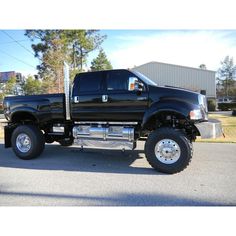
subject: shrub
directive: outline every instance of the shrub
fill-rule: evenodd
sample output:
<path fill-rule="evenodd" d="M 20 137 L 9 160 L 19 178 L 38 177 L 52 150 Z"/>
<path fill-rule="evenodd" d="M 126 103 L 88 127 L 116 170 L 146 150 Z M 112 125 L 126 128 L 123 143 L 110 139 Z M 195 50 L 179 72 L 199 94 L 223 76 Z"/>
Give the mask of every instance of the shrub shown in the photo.
<path fill-rule="evenodd" d="M 231 109 L 236 109 L 236 102 L 232 102 L 234 103 L 218 103 L 218 109 L 224 111 L 233 110 Z"/>
<path fill-rule="evenodd" d="M 216 109 L 216 101 L 214 100 L 207 100 L 208 111 L 215 111 Z"/>

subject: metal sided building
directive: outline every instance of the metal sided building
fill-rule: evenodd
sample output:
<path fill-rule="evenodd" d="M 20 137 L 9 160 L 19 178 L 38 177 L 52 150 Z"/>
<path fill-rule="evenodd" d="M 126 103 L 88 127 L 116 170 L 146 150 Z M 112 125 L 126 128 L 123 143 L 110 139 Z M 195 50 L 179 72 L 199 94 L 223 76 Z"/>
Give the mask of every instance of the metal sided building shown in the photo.
<path fill-rule="evenodd" d="M 198 92 L 206 93 L 207 98 L 216 98 L 216 92 L 215 71 L 197 68 L 193 68 L 184 66 L 169 64 L 157 62 L 151 62 L 132 68 L 148 77 L 155 82 L 160 86 L 172 86 L 179 87 L 187 89 Z"/>

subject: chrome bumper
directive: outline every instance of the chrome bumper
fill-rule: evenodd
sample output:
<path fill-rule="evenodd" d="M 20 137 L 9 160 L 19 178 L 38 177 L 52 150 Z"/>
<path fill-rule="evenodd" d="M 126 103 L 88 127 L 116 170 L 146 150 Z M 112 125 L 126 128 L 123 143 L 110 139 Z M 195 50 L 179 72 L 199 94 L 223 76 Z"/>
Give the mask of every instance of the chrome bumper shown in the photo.
<path fill-rule="evenodd" d="M 215 120 L 210 120 L 207 122 L 202 122 L 194 125 L 197 127 L 197 128 L 199 132 L 202 139 L 209 139 L 221 137 L 223 135 L 223 131 L 222 126 L 220 121 L 213 119 Z"/>

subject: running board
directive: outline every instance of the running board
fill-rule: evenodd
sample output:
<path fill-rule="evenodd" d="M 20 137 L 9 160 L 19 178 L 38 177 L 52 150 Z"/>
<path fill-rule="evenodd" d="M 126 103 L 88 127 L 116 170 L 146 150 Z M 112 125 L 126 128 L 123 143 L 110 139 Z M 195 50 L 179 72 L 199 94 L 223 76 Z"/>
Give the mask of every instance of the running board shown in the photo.
<path fill-rule="evenodd" d="M 120 150 L 132 150 L 136 148 L 136 142 L 122 141 L 106 141 L 102 140 L 84 139 L 75 139 L 74 142 L 74 144 L 80 146 L 81 148 L 85 147 L 90 148 L 107 149 Z"/>

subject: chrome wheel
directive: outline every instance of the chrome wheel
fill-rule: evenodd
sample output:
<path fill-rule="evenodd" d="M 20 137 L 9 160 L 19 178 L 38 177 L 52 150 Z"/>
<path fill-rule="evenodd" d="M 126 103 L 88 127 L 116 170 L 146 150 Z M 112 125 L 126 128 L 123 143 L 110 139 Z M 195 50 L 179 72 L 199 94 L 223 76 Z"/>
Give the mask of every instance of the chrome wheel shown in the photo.
<path fill-rule="evenodd" d="M 173 140 L 171 139 L 162 139 L 156 144 L 155 149 L 155 154 L 157 159 L 161 162 L 165 164 L 172 164 L 174 163 L 180 158 L 181 152 L 179 145 Z"/>
<path fill-rule="evenodd" d="M 31 146 L 31 142 L 30 138 L 27 134 L 23 133 L 21 133 L 17 136 L 16 141 L 16 145 L 19 151 L 23 153 L 26 153 L 30 150 Z"/>

